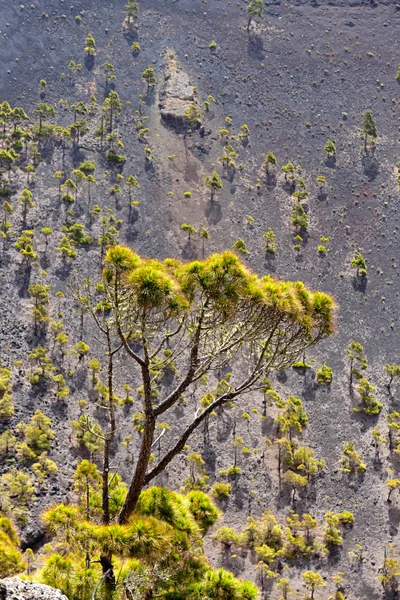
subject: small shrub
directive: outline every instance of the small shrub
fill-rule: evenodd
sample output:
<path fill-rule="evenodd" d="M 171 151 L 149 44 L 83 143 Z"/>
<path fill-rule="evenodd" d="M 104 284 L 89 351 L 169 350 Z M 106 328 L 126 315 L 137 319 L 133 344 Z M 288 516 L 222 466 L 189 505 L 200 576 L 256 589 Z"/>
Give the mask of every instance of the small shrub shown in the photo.
<path fill-rule="evenodd" d="M 212 486 L 211 491 L 211 495 L 215 498 L 219 500 L 229 498 L 229 497 L 231 493 L 231 485 L 232 484 L 220 482 L 222 483 L 216 483 Z"/>
<path fill-rule="evenodd" d="M 330 384 L 332 380 L 333 374 L 332 368 L 327 365 L 324 363 L 321 367 L 321 368 L 317 370 L 316 375 L 317 373 L 317 382 L 321 385 L 328 385 Z"/>

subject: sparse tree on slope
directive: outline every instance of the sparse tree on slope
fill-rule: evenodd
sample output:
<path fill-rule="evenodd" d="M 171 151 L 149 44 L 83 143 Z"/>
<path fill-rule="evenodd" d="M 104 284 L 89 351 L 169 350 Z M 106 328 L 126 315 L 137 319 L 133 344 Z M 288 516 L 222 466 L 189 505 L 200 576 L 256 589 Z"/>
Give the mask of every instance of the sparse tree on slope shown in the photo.
<path fill-rule="evenodd" d="M 265 374 L 290 367 L 308 346 L 312 346 L 332 333 L 334 304 L 330 296 L 319 292 L 311 292 L 301 283 L 279 282 L 267 277 L 260 279 L 245 268 L 237 257 L 229 252 L 213 255 L 204 261 L 185 264 L 167 258 L 165 262 L 143 259 L 127 248 L 117 246 L 107 251 L 101 287 L 108 310 L 106 318 L 142 381 L 141 389 L 143 422 L 142 442 L 124 506 L 119 516 L 119 523 L 126 523 L 134 510 L 142 489 L 164 470 L 174 457 L 181 452 L 190 436 L 204 421 L 209 414 L 247 391 L 258 388 Z M 230 379 L 216 382 L 211 378 L 208 385 L 213 401 L 195 413 L 192 420 L 154 465 L 149 468 L 157 423 L 184 397 L 193 398 L 198 390 L 197 382 L 218 372 L 234 360 L 238 354 L 253 356 L 245 371 L 236 371 Z M 78 298 L 95 318 L 99 298 L 91 300 L 88 291 L 77 291 Z M 159 385 L 165 375 L 173 367 L 176 379 L 173 389 L 162 395 Z M 133 330 L 135 334 L 135 347 L 130 343 Z"/>

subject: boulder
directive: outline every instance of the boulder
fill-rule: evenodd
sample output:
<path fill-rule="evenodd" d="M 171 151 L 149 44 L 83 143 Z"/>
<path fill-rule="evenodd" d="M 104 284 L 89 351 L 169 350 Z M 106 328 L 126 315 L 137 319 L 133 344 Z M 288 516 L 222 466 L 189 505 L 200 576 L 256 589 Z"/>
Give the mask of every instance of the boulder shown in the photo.
<path fill-rule="evenodd" d="M 60 590 L 54 589 L 49 586 L 28 581 L 24 581 L 18 577 L 9 577 L 0 580 L 0 600 L 68 600 L 66 596 L 62 594 Z"/>
<path fill-rule="evenodd" d="M 165 63 L 164 81 L 160 93 L 160 112 L 163 119 L 176 125 L 184 125 L 188 124 L 198 126 L 200 125 L 200 112 L 196 95 L 195 87 L 191 85 L 189 75 L 181 68 L 175 55 L 171 50 L 164 51 Z M 191 118 L 195 113 L 196 119 Z M 188 110 L 191 115 L 191 117 L 188 116 Z"/>

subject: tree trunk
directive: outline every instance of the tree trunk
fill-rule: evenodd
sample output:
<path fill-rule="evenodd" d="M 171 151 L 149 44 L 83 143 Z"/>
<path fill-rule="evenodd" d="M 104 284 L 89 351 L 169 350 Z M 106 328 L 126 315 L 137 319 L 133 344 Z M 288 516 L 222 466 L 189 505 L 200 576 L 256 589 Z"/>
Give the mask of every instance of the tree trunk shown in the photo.
<path fill-rule="evenodd" d="M 103 524 L 108 525 L 110 521 L 109 506 L 109 492 L 108 488 L 109 472 L 109 459 L 110 439 L 107 437 L 105 440 L 104 448 L 104 452 L 102 476 L 102 518 Z"/>
<path fill-rule="evenodd" d="M 145 482 L 145 478 L 148 464 L 150 458 L 154 435 L 156 420 L 153 414 L 146 415 L 146 419 L 142 443 L 136 469 L 132 480 L 123 506 L 118 519 L 119 524 L 125 524 L 127 523 L 135 508 Z"/>
<path fill-rule="evenodd" d="M 113 570 L 111 555 L 106 554 L 100 557 L 100 561 L 104 577 L 105 595 L 105 600 L 112 600 L 116 586 L 116 582 Z"/>

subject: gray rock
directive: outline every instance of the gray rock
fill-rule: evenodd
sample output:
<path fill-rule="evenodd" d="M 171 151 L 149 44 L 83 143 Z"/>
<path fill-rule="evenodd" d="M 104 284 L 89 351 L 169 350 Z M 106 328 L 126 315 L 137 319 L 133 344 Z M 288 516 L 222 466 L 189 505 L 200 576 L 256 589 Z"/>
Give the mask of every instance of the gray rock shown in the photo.
<path fill-rule="evenodd" d="M 9 577 L 0 581 L 0 600 L 68 600 L 67 597 L 58 590 L 52 588 L 46 585 L 34 583 L 30 581 L 24 581 L 18 577 Z"/>
<path fill-rule="evenodd" d="M 194 106 L 200 114 L 194 86 L 191 85 L 189 75 L 181 68 L 175 55 L 171 50 L 164 50 L 165 64 L 165 68 L 164 83 L 160 95 L 160 111 L 161 115 L 165 120 L 177 125 L 182 125 L 190 123 L 190 119 L 187 118 L 187 111 Z M 196 124 L 200 126 L 200 121 Z"/>

